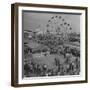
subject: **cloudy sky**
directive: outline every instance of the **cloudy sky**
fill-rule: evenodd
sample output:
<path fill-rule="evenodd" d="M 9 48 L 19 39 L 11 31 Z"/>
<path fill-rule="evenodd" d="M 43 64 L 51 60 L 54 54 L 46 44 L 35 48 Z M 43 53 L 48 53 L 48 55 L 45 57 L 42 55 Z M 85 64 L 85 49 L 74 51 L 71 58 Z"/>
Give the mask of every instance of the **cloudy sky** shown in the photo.
<path fill-rule="evenodd" d="M 44 32 L 46 29 L 46 25 L 47 25 L 49 20 L 52 22 L 56 22 L 51 19 L 53 18 L 52 17 L 58 16 L 57 17 L 56 21 L 58 21 L 59 24 L 59 22 L 62 23 L 62 19 L 64 19 L 64 22 L 66 22 L 71 25 L 68 27 L 72 27 L 72 30 L 76 32 L 80 32 L 80 15 L 72 14 L 68 14 L 64 13 L 66 14 L 58 13 L 48 13 L 42 12 L 44 13 L 37 12 L 33 12 L 29 11 L 25 12 L 27 11 L 24 12 L 23 10 L 23 30 L 33 30 L 33 31 L 40 27 Z M 54 26 L 52 25 L 54 24 L 50 24 L 50 27 Z M 60 16 L 61 16 L 61 19 L 57 18 Z"/>

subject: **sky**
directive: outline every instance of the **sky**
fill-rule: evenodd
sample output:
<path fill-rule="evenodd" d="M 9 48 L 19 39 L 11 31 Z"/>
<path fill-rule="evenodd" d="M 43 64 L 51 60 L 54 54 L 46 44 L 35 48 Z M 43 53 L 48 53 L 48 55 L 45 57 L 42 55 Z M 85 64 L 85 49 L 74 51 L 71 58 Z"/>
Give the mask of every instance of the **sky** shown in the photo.
<path fill-rule="evenodd" d="M 72 29 L 72 31 L 76 32 L 80 32 L 80 15 L 76 14 L 71 14 L 63 13 L 65 14 L 61 13 L 50 13 L 42 12 L 44 13 L 39 12 L 25 11 L 23 11 L 23 30 L 33 30 L 34 31 L 38 29 L 39 27 L 42 31 L 46 31 L 47 27 L 45 26 L 48 24 L 50 25 L 48 26 L 52 28 L 55 27 L 55 24 L 52 24 L 56 22 L 61 23 L 66 22 L 71 25 L 67 27 L 69 28 L 70 26 Z M 51 18 L 57 16 L 57 18 L 55 20 Z M 59 19 L 59 16 L 61 16 L 61 19 Z M 51 22 L 51 23 L 47 21 L 50 20 Z M 64 21 L 61 20 L 64 19 Z"/>

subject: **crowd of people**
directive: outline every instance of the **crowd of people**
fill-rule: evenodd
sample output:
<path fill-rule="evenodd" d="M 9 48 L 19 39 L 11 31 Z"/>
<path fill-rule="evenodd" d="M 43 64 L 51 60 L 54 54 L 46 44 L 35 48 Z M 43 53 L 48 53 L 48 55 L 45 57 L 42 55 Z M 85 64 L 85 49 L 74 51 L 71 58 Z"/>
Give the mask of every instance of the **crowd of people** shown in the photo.
<path fill-rule="evenodd" d="M 56 67 L 49 69 L 48 66 L 45 64 L 38 64 L 32 61 L 28 63 L 25 63 L 24 68 L 24 72 L 25 70 L 24 75 L 27 77 L 33 77 L 48 76 L 58 76 L 73 75 L 79 75 L 80 73 L 80 58 L 81 57 L 70 54 L 69 55 L 68 53 L 64 55 L 63 53 L 64 60 L 65 59 L 63 63 L 60 62 L 60 58 L 55 57 L 54 62 L 54 66 Z"/>

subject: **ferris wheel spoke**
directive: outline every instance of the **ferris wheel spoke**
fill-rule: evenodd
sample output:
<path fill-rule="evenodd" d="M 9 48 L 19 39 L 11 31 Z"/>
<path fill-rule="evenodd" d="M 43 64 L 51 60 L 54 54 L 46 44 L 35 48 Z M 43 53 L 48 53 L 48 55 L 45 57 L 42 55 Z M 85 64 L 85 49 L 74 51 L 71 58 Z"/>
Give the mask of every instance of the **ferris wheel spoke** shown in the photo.
<path fill-rule="evenodd" d="M 49 33 L 55 32 L 54 33 L 56 32 L 58 35 L 58 33 L 62 33 L 62 35 L 65 34 L 64 36 L 68 36 L 66 34 L 70 33 L 72 30 L 71 24 L 67 22 L 66 21 L 64 17 L 63 19 L 63 17 L 59 15 L 54 15 L 56 16 L 52 16 L 51 19 L 49 19 L 46 25 L 47 30 L 48 28 Z"/>

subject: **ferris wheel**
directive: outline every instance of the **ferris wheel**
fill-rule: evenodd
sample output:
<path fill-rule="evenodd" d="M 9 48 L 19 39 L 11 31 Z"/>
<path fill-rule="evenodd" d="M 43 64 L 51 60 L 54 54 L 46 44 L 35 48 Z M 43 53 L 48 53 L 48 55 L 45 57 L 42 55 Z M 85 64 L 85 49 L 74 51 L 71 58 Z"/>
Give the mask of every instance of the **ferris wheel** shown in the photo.
<path fill-rule="evenodd" d="M 66 19 L 61 16 L 55 15 L 56 16 L 52 16 L 48 21 L 46 25 L 47 32 L 55 34 L 62 34 L 64 35 L 62 36 L 67 38 L 67 34 L 71 32 L 72 31 L 72 27 L 70 23 L 65 20 Z"/>

